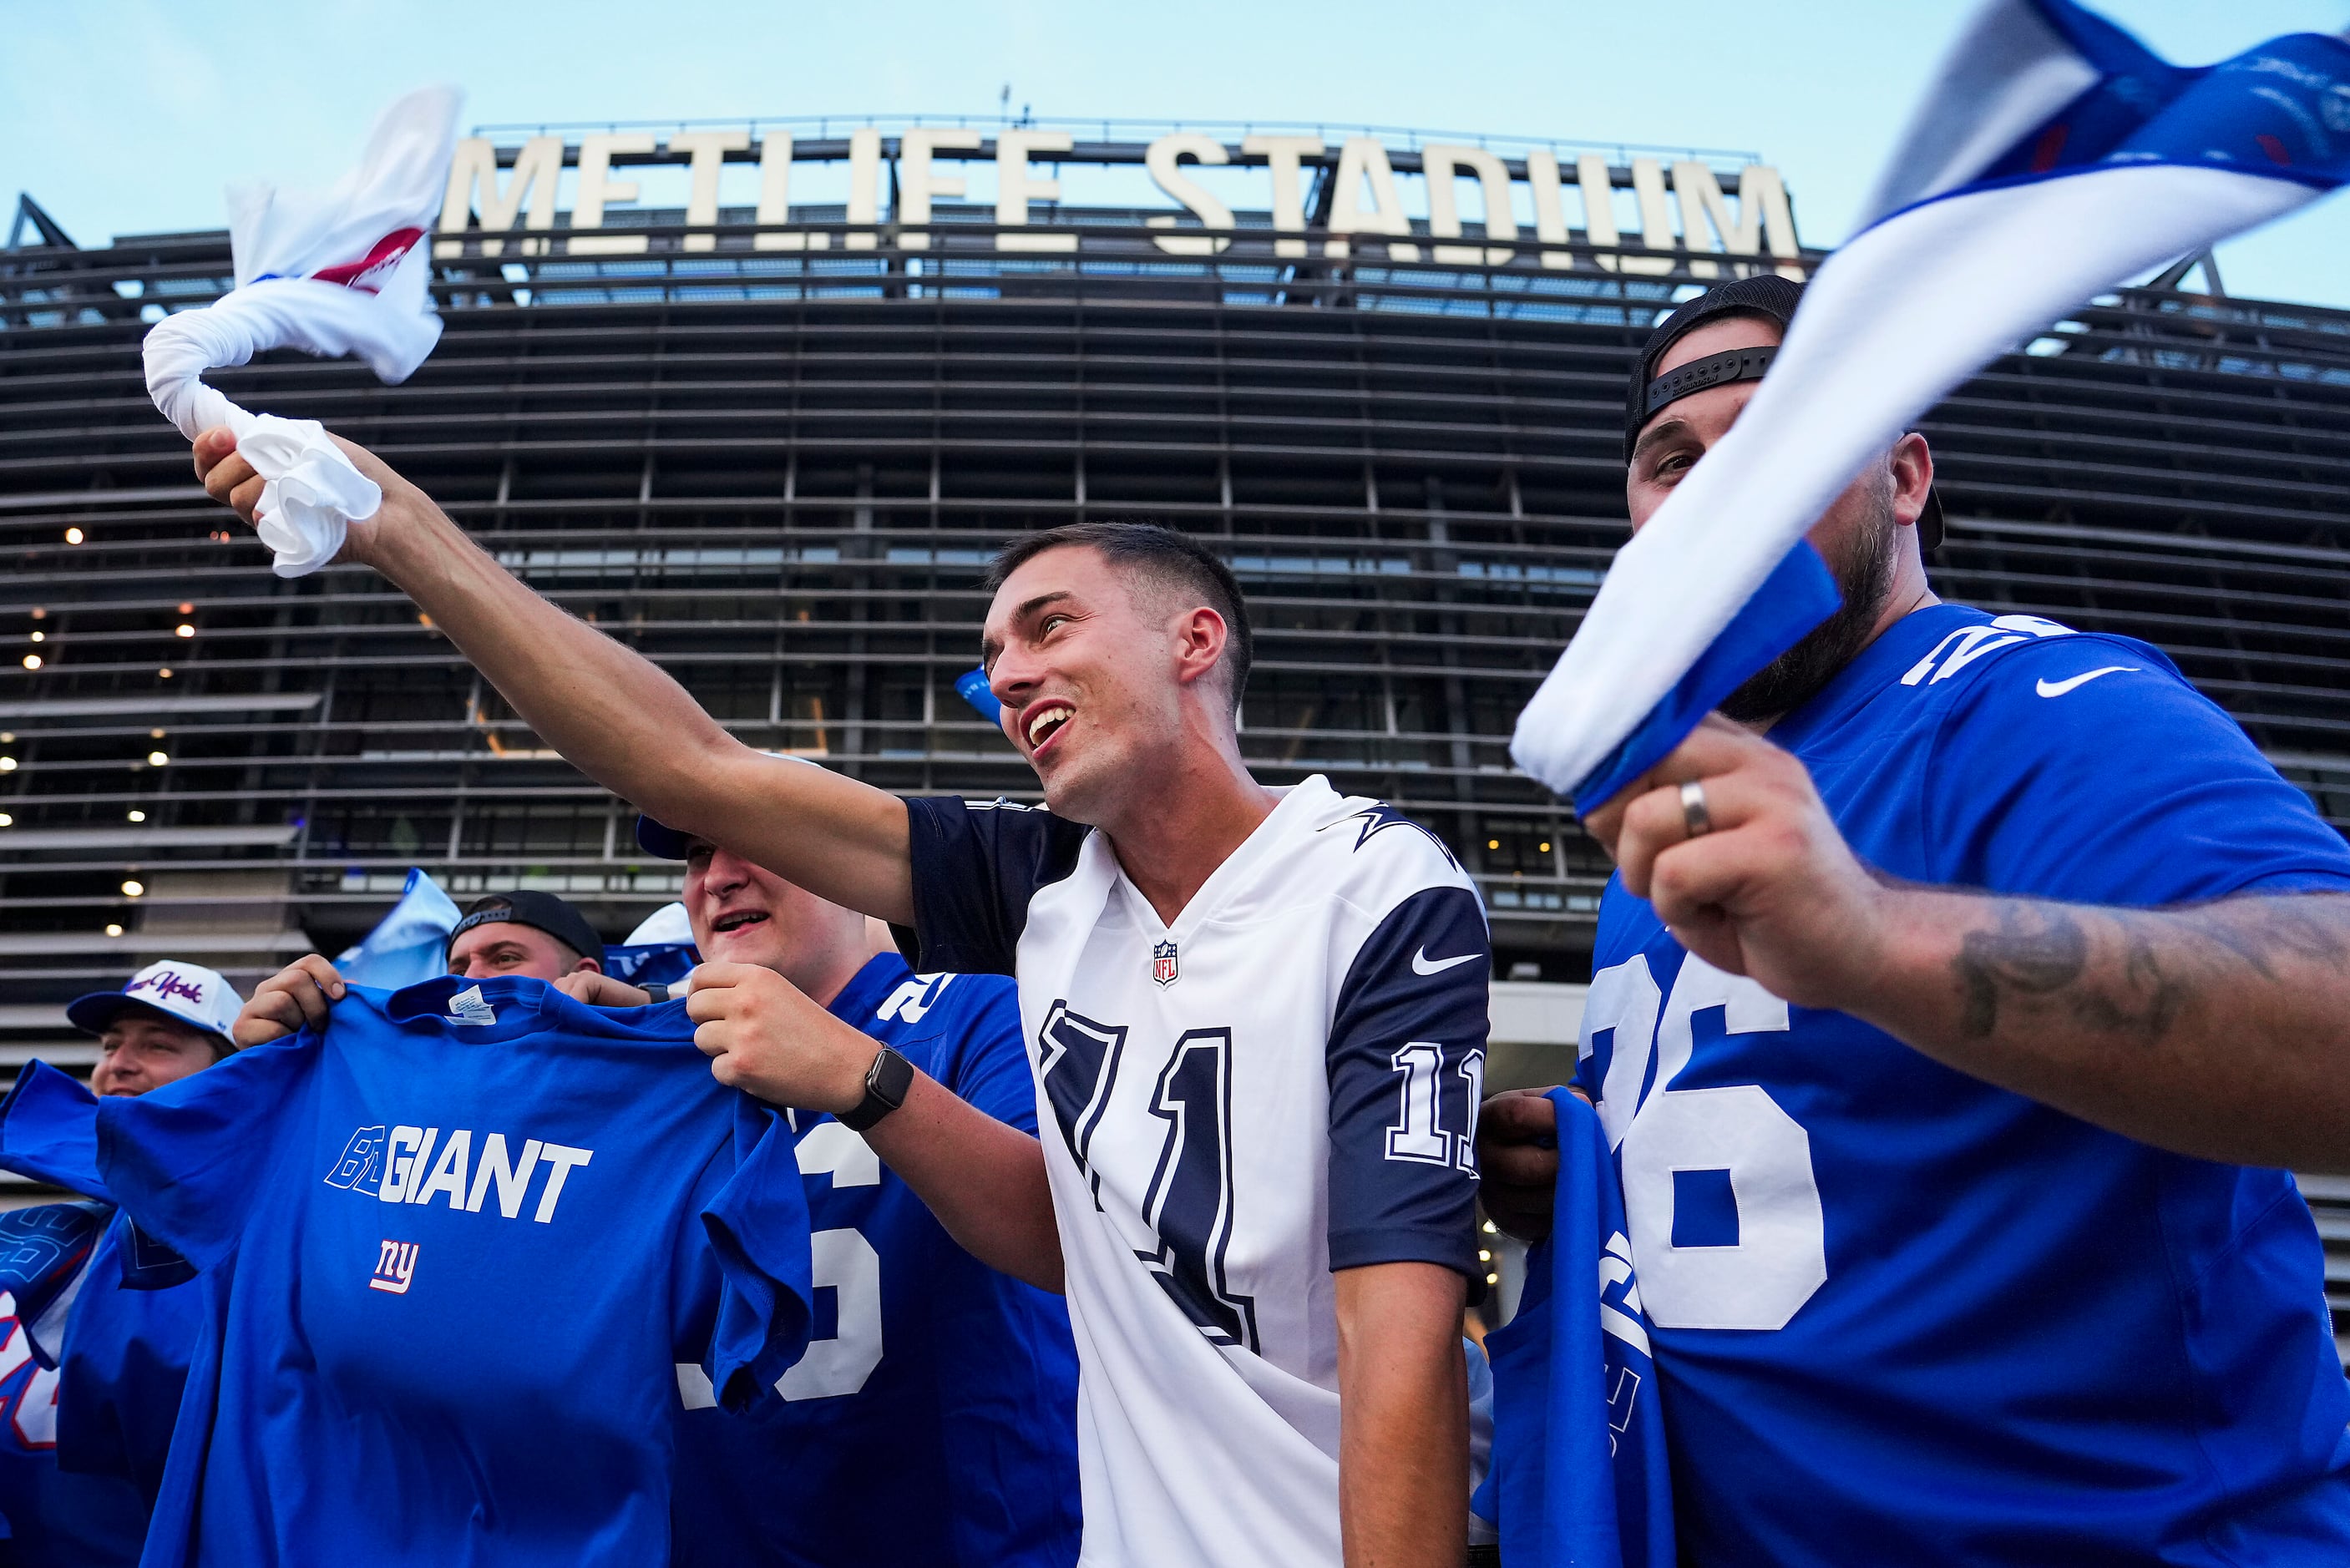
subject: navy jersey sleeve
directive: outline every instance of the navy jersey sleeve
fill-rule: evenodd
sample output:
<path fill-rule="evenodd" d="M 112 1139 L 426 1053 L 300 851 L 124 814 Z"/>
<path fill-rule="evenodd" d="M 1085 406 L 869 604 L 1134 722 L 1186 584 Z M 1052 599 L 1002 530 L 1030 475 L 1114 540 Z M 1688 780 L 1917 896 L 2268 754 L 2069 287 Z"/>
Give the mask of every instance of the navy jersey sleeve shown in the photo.
<path fill-rule="evenodd" d="M 1921 797 L 1922 831 L 1951 882 L 2060 899 L 2137 906 L 2188 902 L 2246 891 L 2350 891 L 2350 846 L 2317 815 L 2307 796 L 2280 776 L 2232 719 L 2191 687 L 2158 651 L 2132 640 L 2085 635 L 2036 640 L 1988 661 L 1942 721 Z"/>
<path fill-rule="evenodd" d="M 814 1298 L 808 1208 L 793 1144 L 771 1110 L 744 1096 L 736 1109 L 735 1172 L 702 1210 L 702 1220 L 723 1281 L 705 1366 L 721 1406 L 737 1413 L 748 1407 L 805 1354 L 812 1328 Z"/>
<path fill-rule="evenodd" d="M 1024 1045 L 1015 985 L 999 977 L 962 974 L 951 979 L 940 1000 L 955 1002 L 950 1022 L 957 1033 L 949 1080 L 944 1083 L 958 1097 L 996 1119 L 1034 1136 L 1037 1129 L 1036 1097 Z"/>
<path fill-rule="evenodd" d="M 1068 875 L 1087 829 L 1044 811 L 1000 802 L 973 804 L 952 796 L 908 799 L 910 864 L 920 970 L 1011 974 L 1029 902 L 1038 889 Z"/>
<path fill-rule="evenodd" d="M 160 1490 L 189 1368 L 203 1324 L 204 1299 L 199 1289 L 144 1290 L 124 1282 L 135 1271 L 136 1231 L 119 1215 L 98 1246 L 89 1283 L 76 1301 L 66 1330 L 57 1397 L 57 1456 L 61 1469 L 124 1477 L 135 1482 L 151 1503 Z"/>
<path fill-rule="evenodd" d="M 307 1030 L 289 1041 L 256 1047 L 136 1098 L 104 1098 L 98 1112 L 98 1168 L 123 1209 L 140 1228 L 201 1269 L 210 1269 L 233 1252 L 256 1193 L 268 1182 L 273 1163 L 265 1152 L 278 1146 L 277 1127 L 287 1102 L 319 1058 L 319 1037 Z"/>
<path fill-rule="evenodd" d="M 1329 1254 L 1333 1270 L 1396 1262 L 1430 1262 L 1474 1276 L 1475 1116 L 1480 1100 L 1489 1018 L 1490 940 L 1475 894 L 1460 887 L 1437 887 L 1414 894 L 1393 909 L 1358 950 L 1341 992 L 1328 1043 L 1329 1121 Z"/>

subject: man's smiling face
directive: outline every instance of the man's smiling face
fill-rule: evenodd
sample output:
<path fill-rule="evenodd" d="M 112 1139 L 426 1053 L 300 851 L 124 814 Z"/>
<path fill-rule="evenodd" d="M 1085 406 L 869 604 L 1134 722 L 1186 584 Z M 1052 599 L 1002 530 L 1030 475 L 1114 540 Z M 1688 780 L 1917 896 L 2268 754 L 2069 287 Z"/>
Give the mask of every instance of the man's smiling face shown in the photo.
<path fill-rule="evenodd" d="M 1072 820 L 1096 824 L 1115 819 L 1137 791 L 1151 788 L 1147 760 L 1158 746 L 1181 742 L 1180 686 L 1175 675 L 1180 612 L 1170 595 L 1156 592 L 1135 573 L 1118 573 L 1095 548 L 1074 545 L 1045 550 L 1017 566 L 996 593 L 984 626 L 983 654 L 1006 735 L 1036 771 L 1051 810 Z"/>

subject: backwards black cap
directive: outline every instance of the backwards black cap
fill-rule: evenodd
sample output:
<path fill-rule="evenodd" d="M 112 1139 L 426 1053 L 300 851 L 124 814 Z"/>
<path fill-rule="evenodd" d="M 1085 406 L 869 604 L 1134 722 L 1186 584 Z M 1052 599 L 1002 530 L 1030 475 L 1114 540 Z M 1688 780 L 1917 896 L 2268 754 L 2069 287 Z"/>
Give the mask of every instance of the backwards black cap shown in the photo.
<path fill-rule="evenodd" d="M 550 894 L 528 889 L 486 897 L 472 905 L 449 935 L 450 946 L 460 934 L 484 924 L 508 922 L 539 929 L 601 965 L 606 961 L 606 946 L 588 920 L 574 906 Z"/>
<path fill-rule="evenodd" d="M 1777 356 L 1775 346 L 1728 350 L 1684 364 L 1659 377 L 1654 368 L 1674 342 L 1692 329 L 1726 316 L 1752 316 L 1773 321 L 1783 337 L 1802 300 L 1804 285 L 1770 273 L 1724 283 L 1680 305 L 1657 324 L 1647 339 L 1628 387 L 1624 449 L 1627 464 L 1641 431 L 1657 413 L 1676 400 L 1711 387 L 1761 379 Z M 1931 551 L 1942 542 L 1945 522 L 1939 495 L 1930 489 L 1917 525 L 1922 549 Z"/>

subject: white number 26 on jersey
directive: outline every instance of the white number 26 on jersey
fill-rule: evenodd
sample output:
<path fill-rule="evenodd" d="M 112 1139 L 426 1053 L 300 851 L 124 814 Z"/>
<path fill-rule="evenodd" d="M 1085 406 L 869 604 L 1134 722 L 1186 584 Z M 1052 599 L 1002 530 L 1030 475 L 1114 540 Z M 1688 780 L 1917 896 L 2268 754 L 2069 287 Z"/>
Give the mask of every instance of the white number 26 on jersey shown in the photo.
<path fill-rule="evenodd" d="M 1596 1034 L 1612 1030 L 1615 1041 L 1597 1109 L 1611 1147 L 1619 1148 L 1624 1196 L 1643 1301 L 1653 1324 L 1667 1328 L 1772 1330 L 1782 1329 L 1826 1280 L 1824 1220 L 1807 1134 L 1760 1085 L 1676 1089 L 1671 1086 L 1692 1055 L 1695 1014 L 1720 1006 L 1728 1034 L 1781 1032 L 1789 1028 L 1788 1005 L 1749 979 L 1728 974 L 1690 955 L 1685 960 L 1669 997 L 1662 997 L 1643 955 L 1596 975 L 1586 1003 L 1580 1054 L 1590 1055 Z M 1691 1236 L 1697 1225 L 1677 1226 L 1677 1205 L 1725 1183 L 1734 1210 L 1734 1233 Z"/>

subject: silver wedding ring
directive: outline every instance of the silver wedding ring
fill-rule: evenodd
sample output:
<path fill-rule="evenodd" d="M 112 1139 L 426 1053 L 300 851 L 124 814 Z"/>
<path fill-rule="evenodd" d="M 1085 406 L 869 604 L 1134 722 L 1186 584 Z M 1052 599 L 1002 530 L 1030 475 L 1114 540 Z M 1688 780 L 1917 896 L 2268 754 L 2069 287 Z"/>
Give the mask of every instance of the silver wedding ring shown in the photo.
<path fill-rule="evenodd" d="M 1691 780 L 1680 784 L 1679 793 L 1687 836 L 1692 839 L 1711 832 L 1712 826 L 1703 785 L 1700 781 Z"/>

